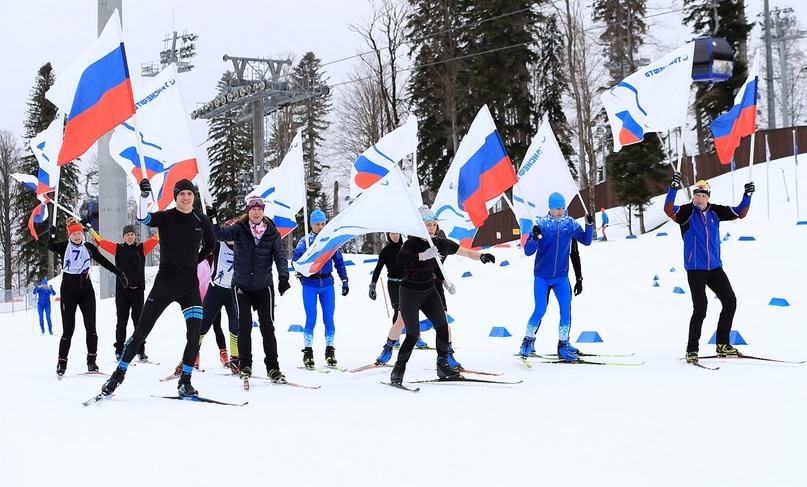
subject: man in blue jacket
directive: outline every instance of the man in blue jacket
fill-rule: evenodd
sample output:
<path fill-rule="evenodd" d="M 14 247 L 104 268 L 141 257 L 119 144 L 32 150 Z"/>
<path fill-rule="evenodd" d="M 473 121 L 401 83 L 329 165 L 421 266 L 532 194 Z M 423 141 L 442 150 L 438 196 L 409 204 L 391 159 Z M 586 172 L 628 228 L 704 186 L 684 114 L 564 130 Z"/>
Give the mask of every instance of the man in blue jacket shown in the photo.
<path fill-rule="evenodd" d="M 51 296 L 55 295 L 56 293 L 52 286 L 49 285 L 47 279 L 43 278 L 40 286 L 35 287 L 32 292 L 33 294 L 38 296 L 37 305 L 38 316 L 42 335 L 45 334 L 43 317 L 43 313 L 47 320 L 49 334 L 53 335 L 52 329 L 51 312 Z"/>
<path fill-rule="evenodd" d="M 313 332 L 317 318 L 317 299 L 322 308 L 326 344 L 325 357 L 328 366 L 335 367 L 337 363 L 335 356 L 334 340 L 335 330 L 334 320 L 335 300 L 334 280 L 332 272 L 335 265 L 337 273 L 342 282 L 342 297 L 349 293 L 348 278 L 341 250 L 337 250 L 331 258 L 324 264 L 319 273 L 300 278 L 303 290 L 303 300 L 306 316 L 306 322 L 303 335 L 304 339 L 303 361 L 306 368 L 314 368 L 313 347 Z M 310 215 L 311 232 L 300 240 L 294 251 L 292 261 L 296 262 L 314 241 L 316 237 L 325 226 L 326 222 L 325 213 L 316 208 Z"/>
<path fill-rule="evenodd" d="M 707 286 L 715 293 L 722 305 L 716 332 L 716 350 L 718 355 L 740 355 L 737 349 L 730 344 L 730 334 L 736 307 L 736 298 L 728 278 L 722 267 L 720 249 L 721 245 L 719 223 L 745 217 L 749 209 L 751 197 L 755 190 L 754 182 L 745 183 L 743 199 L 737 207 L 710 204 L 710 184 L 702 179 L 695 184 L 692 202 L 679 206 L 674 205 L 676 195 L 681 186 L 681 175 L 677 171 L 673 176 L 664 205 L 665 213 L 680 226 L 683 241 L 684 263 L 693 304 L 693 311 L 690 321 L 686 358 L 687 363 L 694 363 L 698 361 L 699 342 L 703 321 L 706 316 L 708 301 L 705 290 Z"/>
<path fill-rule="evenodd" d="M 549 211 L 548 215 L 538 219 L 532 230 L 531 237 L 524 243 L 524 251 L 527 256 L 535 254 L 534 275 L 534 289 L 535 309 L 528 321 L 526 333 L 519 352 L 522 357 L 527 358 L 535 340 L 535 334 L 546 311 L 547 305 L 547 293 L 551 289 L 558 301 L 560 312 L 558 355 L 561 360 L 573 361 L 578 359 L 578 350 L 569 343 L 569 334 L 571 322 L 571 288 L 568 278 L 570 252 L 572 239 L 586 246 L 592 243 L 594 219 L 592 214 L 587 214 L 585 230 L 572 218 L 565 214 L 565 199 L 559 192 L 551 193 L 548 201 Z"/>

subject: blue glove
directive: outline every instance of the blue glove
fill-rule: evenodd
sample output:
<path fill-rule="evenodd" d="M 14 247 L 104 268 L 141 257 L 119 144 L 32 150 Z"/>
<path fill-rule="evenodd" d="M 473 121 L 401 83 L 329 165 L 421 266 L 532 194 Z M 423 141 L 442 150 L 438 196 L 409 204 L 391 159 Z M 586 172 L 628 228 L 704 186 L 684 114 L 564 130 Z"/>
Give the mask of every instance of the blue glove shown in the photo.
<path fill-rule="evenodd" d="M 346 296 L 347 295 L 349 291 L 349 287 L 348 282 L 347 280 L 343 280 L 342 283 L 342 296 Z"/>

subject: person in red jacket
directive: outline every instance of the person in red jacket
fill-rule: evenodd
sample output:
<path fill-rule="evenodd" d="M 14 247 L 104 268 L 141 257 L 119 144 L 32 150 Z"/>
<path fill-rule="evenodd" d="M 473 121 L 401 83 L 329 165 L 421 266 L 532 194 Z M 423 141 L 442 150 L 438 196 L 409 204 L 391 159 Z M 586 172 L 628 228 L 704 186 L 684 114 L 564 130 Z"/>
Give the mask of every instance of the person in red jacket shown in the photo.
<path fill-rule="evenodd" d="M 123 243 L 116 243 L 103 239 L 94 229 L 90 229 L 92 237 L 99 247 L 114 256 L 116 266 L 124 272 L 129 279 L 128 286 L 124 288 L 119 281 L 116 286 L 115 301 L 117 317 L 115 340 L 114 344 L 116 360 L 120 360 L 127 335 L 126 329 L 130 313 L 133 324 L 136 329 L 144 305 L 145 276 L 145 257 L 160 243 L 157 234 L 141 243 L 136 242 L 137 238 L 135 225 L 128 224 L 123 227 L 122 232 Z M 140 347 L 137 353 L 139 359 L 142 363 L 148 360 L 145 350 L 145 341 Z"/>

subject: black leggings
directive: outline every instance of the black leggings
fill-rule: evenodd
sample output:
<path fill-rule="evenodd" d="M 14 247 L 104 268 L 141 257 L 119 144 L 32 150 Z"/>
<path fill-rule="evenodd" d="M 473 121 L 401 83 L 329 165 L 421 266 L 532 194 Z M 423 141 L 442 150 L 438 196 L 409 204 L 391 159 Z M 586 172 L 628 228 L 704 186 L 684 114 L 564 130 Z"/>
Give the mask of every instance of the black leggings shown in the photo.
<path fill-rule="evenodd" d="M 210 284 L 208 287 L 203 304 L 204 314 L 201 327 L 202 336 L 208 333 L 213 324 L 216 335 L 216 339 L 219 349 L 226 348 L 226 342 L 220 325 L 221 319 L 221 308 L 223 307 L 227 313 L 229 329 L 231 335 L 237 336 L 239 332 L 238 318 L 232 290 L 221 286 Z M 219 327 L 215 327 L 216 320 L 219 322 Z"/>
<path fill-rule="evenodd" d="M 265 358 L 264 362 L 268 371 L 275 369 L 279 369 L 277 351 L 277 344 L 273 322 L 274 318 L 274 289 L 266 288 L 255 291 L 246 291 L 239 288 L 233 287 L 239 324 L 238 344 L 240 364 L 241 368 L 252 367 L 252 342 L 251 338 L 252 326 L 252 308 L 257 310 L 259 326 L 262 335 Z"/>
<path fill-rule="evenodd" d="M 717 325 L 716 344 L 729 344 L 733 319 L 736 309 L 736 297 L 727 276 L 721 267 L 710 271 L 703 271 L 699 270 L 687 271 L 687 276 L 693 304 L 693 313 L 690 321 L 687 352 L 697 352 L 699 348 L 699 341 L 702 329 L 702 325 L 707 313 L 708 299 L 705 291 L 706 287 L 712 290 L 721 302 L 722 306 Z"/>
<path fill-rule="evenodd" d="M 199 342 L 202 311 L 201 300 L 198 287 L 198 281 L 196 277 L 179 280 L 168 278 L 158 272 L 152 289 L 144 305 L 138 325 L 135 329 L 133 336 L 126 342 L 121 362 L 128 365 L 133 359 L 163 312 L 171 303 L 176 302 L 180 305 L 186 320 L 186 344 L 183 355 L 183 365 L 192 369 L 199 350 Z"/>
<path fill-rule="evenodd" d="M 130 311 L 131 309 L 131 317 L 135 328 L 137 327 L 143 307 L 144 299 L 144 289 L 129 289 L 117 288 L 116 293 L 115 300 L 117 316 L 116 332 L 115 336 L 116 340 L 114 345 L 116 353 L 122 353 L 127 336 L 126 332 Z M 138 350 L 138 353 L 145 353 L 145 341 Z"/>
<path fill-rule="evenodd" d="M 63 332 L 59 346 L 59 358 L 67 360 L 76 323 L 76 312 L 79 308 L 83 316 L 83 320 L 86 333 L 86 344 L 88 354 L 96 354 L 98 338 L 96 328 L 96 304 L 94 290 L 89 279 L 84 279 L 80 288 L 61 288 L 60 307 L 63 325 Z"/>
<path fill-rule="evenodd" d="M 406 331 L 406 337 L 402 344 L 398 354 L 398 362 L 407 363 L 420 335 L 419 314 L 421 310 L 433 324 L 436 334 L 436 346 L 438 356 L 445 357 L 447 353 L 449 338 L 447 319 L 443 304 L 435 286 L 431 285 L 426 289 L 422 290 L 408 288 L 403 286 L 400 287 L 399 304 Z"/>
<path fill-rule="evenodd" d="M 399 297 L 400 281 L 393 281 L 388 279 L 387 283 L 387 287 L 389 294 L 391 307 L 393 308 L 392 324 L 396 323 L 399 313 Z"/>

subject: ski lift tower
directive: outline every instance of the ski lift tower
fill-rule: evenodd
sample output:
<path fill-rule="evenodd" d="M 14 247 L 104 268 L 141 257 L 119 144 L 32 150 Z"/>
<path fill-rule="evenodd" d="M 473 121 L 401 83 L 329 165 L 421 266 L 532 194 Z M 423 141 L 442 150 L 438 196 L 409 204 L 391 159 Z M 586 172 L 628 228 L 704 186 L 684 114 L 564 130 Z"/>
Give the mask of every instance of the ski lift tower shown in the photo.
<path fill-rule="evenodd" d="M 281 60 L 258 58 L 232 57 L 225 54 L 222 61 L 232 61 L 235 76 L 227 81 L 227 85 L 218 96 L 209 102 L 200 104 L 190 115 L 192 119 L 202 118 L 207 120 L 221 117 L 237 121 L 252 120 L 253 130 L 253 174 L 254 184 L 258 184 L 265 174 L 265 144 L 264 117 L 286 106 L 329 93 L 329 88 L 325 85 L 302 85 L 293 80 L 288 70 L 291 65 L 291 60 Z"/>

